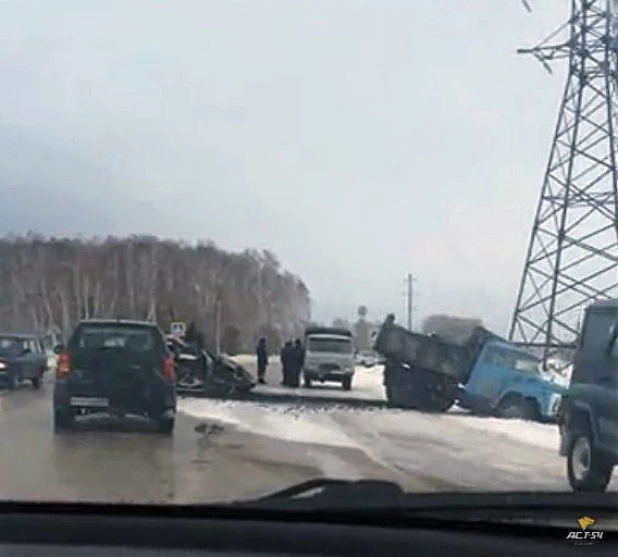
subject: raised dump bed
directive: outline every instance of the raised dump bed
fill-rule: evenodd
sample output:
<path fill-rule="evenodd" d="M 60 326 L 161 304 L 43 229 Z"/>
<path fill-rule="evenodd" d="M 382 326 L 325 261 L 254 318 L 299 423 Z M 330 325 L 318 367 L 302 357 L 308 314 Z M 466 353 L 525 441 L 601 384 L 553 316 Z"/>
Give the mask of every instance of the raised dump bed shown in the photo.
<path fill-rule="evenodd" d="M 380 329 L 375 341 L 374 349 L 388 360 L 410 367 L 418 368 L 438 373 L 458 382 L 465 378 L 469 366 L 470 352 L 467 347 L 449 342 L 439 336 L 414 333 L 396 324 L 391 319 L 387 319 Z"/>

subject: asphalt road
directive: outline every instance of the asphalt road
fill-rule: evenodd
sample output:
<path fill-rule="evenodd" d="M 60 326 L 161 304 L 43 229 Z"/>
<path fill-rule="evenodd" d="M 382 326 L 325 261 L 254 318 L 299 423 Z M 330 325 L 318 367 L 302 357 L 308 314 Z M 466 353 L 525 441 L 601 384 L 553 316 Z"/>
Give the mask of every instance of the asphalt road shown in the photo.
<path fill-rule="evenodd" d="M 48 381 L 39 392 L 26 385 L 14 392 L 0 391 L 0 436 L 2 453 L 0 457 L 0 499 L 31 500 L 157 502 L 209 502 L 259 496 L 295 483 L 336 471 L 345 472 L 347 462 L 354 462 L 354 469 L 363 476 L 390 479 L 393 474 L 364 456 L 360 451 L 289 442 L 241 431 L 213 421 L 195 420 L 179 412 L 174 438 L 168 438 L 152 431 L 151 425 L 136 420 L 118 421 L 102 418 L 90 418 L 76 425 L 73 431 L 55 435 L 51 423 L 51 385 Z"/>
<path fill-rule="evenodd" d="M 566 479 L 566 461 L 557 455 L 558 433 L 556 425 L 487 418 L 472 415 L 455 407 L 447 414 L 430 414 L 385 408 L 381 368 L 366 369 L 357 368 L 352 391 L 345 392 L 335 383 L 308 389 L 288 389 L 278 386 L 280 379 L 280 363 L 274 360 L 268 371 L 267 378 L 269 385 L 255 390 L 265 394 L 267 402 L 261 404 L 257 401 L 251 404 L 236 403 L 215 409 L 211 415 L 241 424 L 259 424 L 264 430 L 277 429 L 293 439 L 301 438 L 303 431 L 325 430 L 325 440 L 330 436 L 335 444 L 341 443 L 354 448 L 392 472 L 399 472 L 410 489 L 428 489 L 494 491 L 517 490 L 535 491 L 542 490 L 561 491 L 569 489 Z M 273 395 L 278 392 L 282 398 L 278 413 L 296 417 L 296 423 L 287 428 L 278 424 L 283 420 L 274 418 Z M 250 371 L 254 369 L 254 358 L 242 355 L 239 359 Z M 610 491 L 618 491 L 618 472 L 610 485 Z M 296 436 L 291 434 L 295 427 L 300 433 Z"/>
<path fill-rule="evenodd" d="M 411 491 L 460 490 L 567 490 L 563 459 L 558 458 L 551 436 L 547 447 L 525 437 L 529 434 L 510 435 L 517 424 L 501 423 L 502 431 L 496 430 L 496 423 L 460 414 L 434 415 L 371 407 L 371 399 L 378 399 L 381 389 L 377 374 L 362 372 L 352 393 L 345 393 L 336 386 L 311 389 L 313 394 L 344 397 L 341 405 L 305 401 L 302 388 L 294 394 L 296 401 L 276 403 L 180 399 L 176 431 L 171 439 L 155 432 L 149 424 L 134 420 L 121 421 L 92 418 L 77 424 L 73 431 L 55 435 L 51 425 L 51 383 L 45 383 L 39 392 L 27 385 L 14 392 L 0 391 L 0 496 L 4 499 L 31 500 L 161 502 L 208 502 L 254 497 L 318 476 L 396 480 Z M 365 410 L 345 405 L 348 396 L 364 397 L 370 403 Z M 269 370 L 270 390 L 276 391 L 279 380 L 275 366 Z"/>

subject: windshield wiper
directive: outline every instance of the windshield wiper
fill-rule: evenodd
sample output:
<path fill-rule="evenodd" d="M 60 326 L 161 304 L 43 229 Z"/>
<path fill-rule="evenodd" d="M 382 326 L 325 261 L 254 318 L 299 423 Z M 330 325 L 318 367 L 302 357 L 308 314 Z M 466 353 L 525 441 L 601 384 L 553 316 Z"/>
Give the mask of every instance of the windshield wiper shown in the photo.
<path fill-rule="evenodd" d="M 482 493 L 462 491 L 458 492 L 411 493 L 405 491 L 395 482 L 372 480 L 347 480 L 328 478 L 318 478 L 300 483 L 257 499 L 233 502 L 229 506 L 279 511 L 319 513 L 325 512 L 361 514 L 399 515 L 433 517 L 456 519 L 467 517 L 471 520 L 485 520 L 547 516 L 571 519 L 578 513 L 618 514 L 618 493 L 593 494 L 565 492 L 500 492 Z"/>
<path fill-rule="evenodd" d="M 359 499 L 365 502 L 378 499 L 382 501 L 386 500 L 391 503 L 398 500 L 406 495 L 404 490 L 395 482 L 372 480 L 346 480 L 330 478 L 316 478 L 292 486 L 251 501 L 258 504 L 271 502 L 298 501 L 297 497 L 302 497 L 301 502 L 310 500 L 314 505 L 327 504 L 335 504 L 344 500 L 346 505 L 350 504 L 350 498 Z"/>

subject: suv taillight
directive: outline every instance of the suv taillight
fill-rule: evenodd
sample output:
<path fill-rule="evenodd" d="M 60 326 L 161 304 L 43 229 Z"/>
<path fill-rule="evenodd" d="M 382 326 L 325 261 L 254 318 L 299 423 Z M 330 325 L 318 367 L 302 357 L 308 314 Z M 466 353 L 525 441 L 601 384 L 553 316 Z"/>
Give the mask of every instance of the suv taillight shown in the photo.
<path fill-rule="evenodd" d="M 175 366 L 173 358 L 167 357 L 163 360 L 162 369 L 162 373 L 163 377 L 170 381 L 175 381 Z"/>
<path fill-rule="evenodd" d="M 68 375 L 71 370 L 71 364 L 69 355 L 66 353 L 62 353 L 58 355 L 56 370 L 57 375 L 64 376 Z"/>

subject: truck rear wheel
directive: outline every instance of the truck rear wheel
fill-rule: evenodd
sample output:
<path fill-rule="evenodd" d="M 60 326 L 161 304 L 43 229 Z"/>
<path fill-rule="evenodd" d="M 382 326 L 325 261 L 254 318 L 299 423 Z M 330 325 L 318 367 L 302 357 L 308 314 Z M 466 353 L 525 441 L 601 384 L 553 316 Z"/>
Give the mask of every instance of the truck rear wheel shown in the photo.
<path fill-rule="evenodd" d="M 410 374 L 410 379 L 413 383 L 413 391 L 416 399 L 415 403 L 418 409 L 422 411 L 443 413 L 448 411 L 455 402 L 457 394 L 457 384 L 448 378 L 437 373 L 421 369 L 413 369 Z"/>
<path fill-rule="evenodd" d="M 605 491 L 611 479 L 613 471 L 613 464 L 608 461 L 600 452 L 596 450 L 589 431 L 587 433 L 583 431 L 576 433 L 569 447 L 567 455 L 567 474 L 570 486 L 574 492 L 584 492 L 597 493 Z"/>
<path fill-rule="evenodd" d="M 457 385 L 452 381 L 437 374 L 419 369 L 405 369 L 391 364 L 385 374 L 385 387 L 388 404 L 398 408 L 418 410 L 428 412 L 446 412 L 452 407 L 456 400 L 457 394 Z"/>
<path fill-rule="evenodd" d="M 391 364 L 385 374 L 385 393 L 389 406 L 396 408 L 413 410 L 417 409 L 413 382 L 409 381 L 404 377 L 402 377 L 402 372 L 393 368 Z"/>

